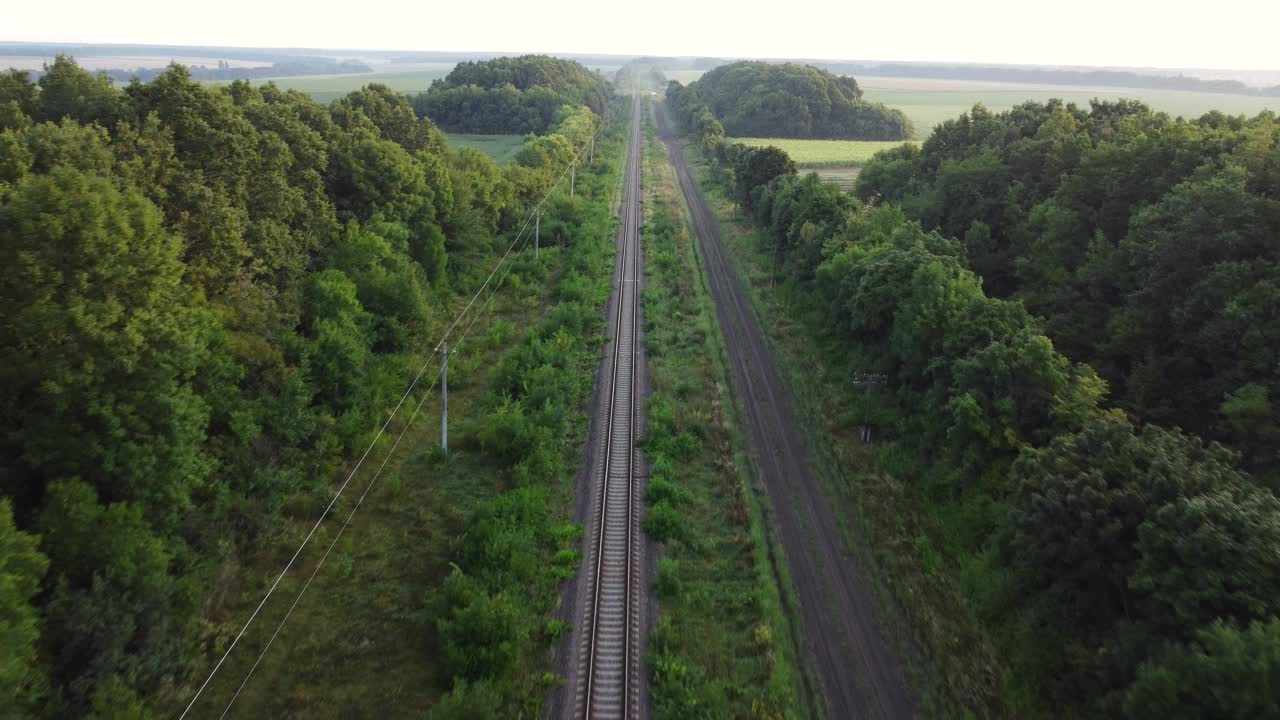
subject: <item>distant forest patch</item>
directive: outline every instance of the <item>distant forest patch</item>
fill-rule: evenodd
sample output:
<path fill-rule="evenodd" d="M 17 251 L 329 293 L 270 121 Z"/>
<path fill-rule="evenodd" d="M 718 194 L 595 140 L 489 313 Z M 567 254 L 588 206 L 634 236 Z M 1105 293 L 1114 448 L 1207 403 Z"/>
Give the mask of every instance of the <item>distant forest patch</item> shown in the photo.
<path fill-rule="evenodd" d="M 528 55 L 515 58 L 504 57 L 486 61 L 460 63 L 444 78 L 433 82 L 428 92 L 414 98 L 414 107 L 418 114 L 429 118 L 448 132 L 476 134 L 512 134 L 541 133 L 558 121 L 557 116 L 563 106 L 585 106 L 598 115 L 602 113 L 612 92 L 605 79 L 579 63 L 543 55 Z"/>
<path fill-rule="evenodd" d="M 148 83 L 162 74 L 173 64 L 183 65 L 190 77 L 201 82 L 231 82 L 240 79 L 261 79 L 306 76 L 333 76 L 337 74 L 364 74 L 374 72 L 374 68 L 360 60 L 340 60 L 329 58 L 288 58 L 261 65 L 247 65 L 245 60 L 200 58 L 213 65 L 192 63 L 191 58 L 176 56 L 162 64 L 146 56 L 120 56 L 119 61 L 137 61 L 135 67 L 103 67 L 101 59 L 95 74 L 103 74 L 119 83 L 133 82 L 134 77 Z M 0 68 L 30 69 L 41 60 L 27 55 L 0 55 Z M 45 63 L 45 68 L 27 70 L 33 79 L 40 79 L 52 63 Z M 54 58 L 74 58 L 74 55 L 59 53 Z"/>
<path fill-rule="evenodd" d="M 366 63 L 356 60 L 335 60 L 324 58 L 295 58 L 266 66 L 252 67 L 237 67 L 226 61 L 219 61 L 215 67 L 191 66 L 187 68 L 191 77 L 199 81 L 227 81 L 297 76 L 371 73 L 373 69 Z M 101 71 L 118 82 L 129 82 L 135 77 L 144 82 L 150 81 L 164 72 L 166 68 L 154 68 L 140 67 L 132 69 L 108 69 Z"/>
<path fill-rule="evenodd" d="M 912 126 L 906 115 L 900 111 L 865 101 L 855 78 L 838 76 L 815 67 L 788 63 L 739 62 L 714 68 L 690 85 L 708 104 L 728 135 L 739 137 L 766 137 L 855 140 L 902 140 L 911 136 Z"/>

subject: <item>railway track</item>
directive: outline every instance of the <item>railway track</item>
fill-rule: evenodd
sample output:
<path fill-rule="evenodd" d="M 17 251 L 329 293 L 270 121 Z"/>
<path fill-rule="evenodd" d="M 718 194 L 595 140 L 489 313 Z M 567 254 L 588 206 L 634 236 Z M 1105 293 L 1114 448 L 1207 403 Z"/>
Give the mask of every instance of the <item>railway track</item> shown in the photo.
<path fill-rule="evenodd" d="M 608 396 L 602 452 L 603 462 L 595 471 L 595 500 L 589 538 L 587 592 L 583 618 L 574 718 L 605 720 L 640 718 L 642 703 L 640 665 L 642 542 L 640 527 L 641 487 L 636 446 L 639 375 L 646 371 L 639 342 L 641 187 L 640 136 L 640 98 L 635 96 L 621 208 L 615 314 L 615 325 L 607 389 Z"/>

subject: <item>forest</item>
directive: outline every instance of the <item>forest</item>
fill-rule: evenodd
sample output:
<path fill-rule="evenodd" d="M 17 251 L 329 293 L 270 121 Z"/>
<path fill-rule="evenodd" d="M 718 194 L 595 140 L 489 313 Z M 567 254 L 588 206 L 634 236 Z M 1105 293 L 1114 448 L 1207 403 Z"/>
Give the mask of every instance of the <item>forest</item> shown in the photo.
<path fill-rule="evenodd" d="M 216 89 L 197 83 L 181 65 L 121 89 L 60 56 L 36 82 L 23 70 L 0 74 L 0 256 L 7 270 L 0 279 L 0 493 L 0 716 L 145 718 L 151 695 L 183 681 L 198 657 L 227 642 L 199 618 L 221 566 L 253 548 L 288 512 L 308 514 L 343 459 L 366 444 L 419 365 L 428 330 L 448 320 L 459 296 L 481 285 L 516 223 L 547 192 L 598 118 L 586 108 L 564 113 L 564 131 L 530 139 L 514 164 L 500 167 L 478 150 L 450 151 L 437 125 L 416 116 L 407 98 L 375 83 L 323 107 L 301 93 L 239 81 Z M 504 438 L 512 463 L 563 436 L 526 417 L 524 440 Z M 580 199 L 561 216 L 564 233 L 584 223 L 609 224 L 607 206 Z M 595 332 L 566 335 L 567 310 L 547 321 L 548 329 L 590 356 Z M 445 607 L 466 607 L 479 579 L 452 583 Z M 562 424 L 564 411 L 542 403 L 539 411 Z M 552 350 L 534 341 L 526 361 Z M 609 182 L 579 178 L 585 192 Z M 465 658 L 450 668 L 464 678 Z M 538 473 L 551 467 L 542 449 Z M 505 653 L 524 647 L 504 640 Z"/>
<path fill-rule="evenodd" d="M 779 279 L 843 372 L 878 372 L 888 378 L 872 418 L 886 438 L 877 457 L 941 526 L 933 572 L 951 572 L 975 615 L 1017 676 L 998 696 L 962 698 L 978 715 L 1241 718 L 1274 715 L 1280 660 L 1280 504 L 1275 495 L 1273 387 L 1277 338 L 1272 337 L 1276 238 L 1280 233 L 1280 128 L 1273 115 L 1174 120 L 1134 103 L 1096 104 L 1087 112 L 1057 103 L 1026 105 L 995 117 L 980 107 L 938 129 L 924 144 L 884 153 L 864 170 L 855 196 L 796 172 L 783 156 L 748 160 L 717 132 L 706 109 L 673 82 L 667 93 L 673 113 L 758 229 L 764 251 L 777 258 Z"/>
<path fill-rule="evenodd" d="M 1032 314 L 1044 319 L 1046 333 L 1065 355 L 1091 364 L 1107 382 L 1118 405 L 1144 422 L 1180 427 L 1238 450 L 1246 467 L 1280 490 L 1280 408 L 1272 405 L 1280 387 L 1280 337 L 1266 331 L 1280 310 L 1280 122 L 1270 113 L 1250 119 L 1213 114 L 1188 121 L 1154 113 L 1139 103 L 1094 103 L 1088 110 L 1059 103 L 1027 104 L 997 115 L 980 108 L 939 127 L 922 146 L 907 145 L 870 162 L 859 179 L 858 194 L 902 207 L 908 217 L 959 242 L 988 295 L 1021 301 Z"/>
<path fill-rule="evenodd" d="M 445 78 L 434 81 L 427 92 L 414 96 L 414 110 L 448 132 L 483 134 L 513 134 L 542 133 L 557 123 L 557 113 L 565 106 L 584 106 L 596 114 L 602 114 L 612 94 L 612 89 L 605 79 L 577 62 L 543 55 L 528 55 L 515 58 L 503 57 L 490 60 L 461 62 Z"/>
<path fill-rule="evenodd" d="M 257 67 L 235 67 L 223 60 L 215 67 L 200 65 L 187 66 L 187 71 L 193 79 L 200 81 L 232 81 L 237 80 L 325 74 L 356 74 L 372 72 L 372 68 L 362 61 L 349 59 L 342 60 L 314 57 L 296 57 Z M 142 81 L 150 81 L 166 70 L 157 68 L 138 67 L 133 69 L 125 68 L 114 68 L 101 71 L 117 82 L 126 83 L 136 78 Z"/>
<path fill-rule="evenodd" d="M 861 90 L 853 77 L 841 76 L 807 65 L 741 61 L 713 68 L 689 86 L 704 99 L 729 136 L 869 140 L 902 140 L 912 135 L 911 123 L 901 111 L 863 100 Z"/>

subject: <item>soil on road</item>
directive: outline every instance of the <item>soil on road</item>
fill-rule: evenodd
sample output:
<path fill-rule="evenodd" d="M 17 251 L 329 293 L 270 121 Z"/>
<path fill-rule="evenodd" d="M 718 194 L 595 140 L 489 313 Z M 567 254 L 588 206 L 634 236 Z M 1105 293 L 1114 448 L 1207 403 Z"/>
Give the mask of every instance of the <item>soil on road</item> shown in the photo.
<path fill-rule="evenodd" d="M 704 261 L 721 331 L 726 341 L 733 386 L 745 427 L 751 460 L 767 494 L 773 524 L 779 536 L 798 600 L 801 632 L 814 664 L 827 716 L 835 720 L 850 718 L 914 718 L 916 711 L 897 662 L 884 640 L 876 603 L 856 558 L 845 549 L 838 525 L 815 468 L 789 397 L 760 329 L 746 293 L 723 246 L 716 221 L 686 165 L 681 142 L 668 131 L 663 107 L 657 114 L 659 135 L 667 147 L 679 184 L 687 202 Z"/>

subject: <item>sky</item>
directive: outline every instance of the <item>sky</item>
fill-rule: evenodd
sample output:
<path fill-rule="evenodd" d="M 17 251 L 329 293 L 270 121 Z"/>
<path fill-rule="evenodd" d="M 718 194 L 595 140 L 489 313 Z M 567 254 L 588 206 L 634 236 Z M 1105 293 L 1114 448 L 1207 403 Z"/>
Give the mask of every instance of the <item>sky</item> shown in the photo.
<path fill-rule="evenodd" d="M 423 50 L 635 54 L 690 56 L 845 59 L 1280 70 L 1280 0 L 1075 0 L 1053 3 L 1033 0 L 926 0 L 859 2 L 855 0 L 759 3 L 748 0 L 648 0 L 631 6 L 587 0 L 536 1 L 532 0 L 360 0 L 224 0 L 180 3 L 169 0 L 61 0 L 55 3 L 20 1 L 6 8 L 0 40 Z"/>

